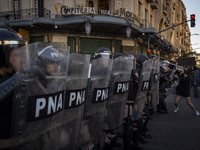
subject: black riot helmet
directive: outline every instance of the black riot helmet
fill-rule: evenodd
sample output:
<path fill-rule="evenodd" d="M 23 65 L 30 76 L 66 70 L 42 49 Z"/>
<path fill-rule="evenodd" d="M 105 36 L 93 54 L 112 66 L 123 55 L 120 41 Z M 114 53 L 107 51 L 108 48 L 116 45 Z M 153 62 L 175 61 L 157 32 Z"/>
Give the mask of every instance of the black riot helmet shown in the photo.
<path fill-rule="evenodd" d="M 150 59 L 146 56 L 148 55 L 142 54 L 138 54 L 136 57 L 136 67 L 138 68 L 142 68 L 142 65 L 144 61 Z"/>
<path fill-rule="evenodd" d="M 119 57 L 124 56 L 120 53 L 115 53 L 113 57 L 113 59 L 115 59 Z"/>
<path fill-rule="evenodd" d="M 12 66 L 10 62 L 9 63 L 10 51 L 16 49 L 25 45 L 26 45 L 26 41 L 25 41 L 16 33 L 12 31 L 6 30 L 8 29 L 2 29 L 1 27 L 0 32 L 0 67 L 3 67 L 12 68 Z"/>
<path fill-rule="evenodd" d="M 50 63 L 54 62 L 59 63 L 60 61 L 61 60 L 62 60 L 64 56 L 60 53 L 58 53 L 60 52 L 51 46 L 49 45 L 45 47 L 38 51 L 38 57 L 36 62 L 38 66 L 46 68 L 47 64 Z"/>
<path fill-rule="evenodd" d="M 101 58 L 107 58 L 111 59 L 112 57 L 112 53 L 110 49 L 103 47 L 99 48 L 98 48 L 95 53 L 94 55 L 94 59 Z"/>

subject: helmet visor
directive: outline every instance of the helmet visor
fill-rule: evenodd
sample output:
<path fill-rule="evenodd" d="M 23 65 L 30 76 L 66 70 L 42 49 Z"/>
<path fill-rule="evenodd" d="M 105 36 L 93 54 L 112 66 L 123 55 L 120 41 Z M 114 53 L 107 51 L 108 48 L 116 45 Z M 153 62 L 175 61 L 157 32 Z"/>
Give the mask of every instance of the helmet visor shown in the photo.
<path fill-rule="evenodd" d="M 103 53 L 95 53 L 94 55 L 94 59 L 103 58 L 112 59 L 112 55 L 109 53 L 101 52 Z"/>
<path fill-rule="evenodd" d="M 13 67 L 14 64 L 13 64 L 9 61 L 13 59 L 9 58 L 11 57 L 11 52 L 13 55 L 14 51 L 13 53 L 12 51 L 16 50 L 25 45 L 26 45 L 26 42 L 24 41 L 0 41 L 0 48 L 2 49 L 1 52 L 2 52 L 0 56 L 0 67 Z M 19 56 L 19 53 L 14 54 L 17 56 L 15 57 Z M 13 69 L 16 71 L 14 67 Z"/>

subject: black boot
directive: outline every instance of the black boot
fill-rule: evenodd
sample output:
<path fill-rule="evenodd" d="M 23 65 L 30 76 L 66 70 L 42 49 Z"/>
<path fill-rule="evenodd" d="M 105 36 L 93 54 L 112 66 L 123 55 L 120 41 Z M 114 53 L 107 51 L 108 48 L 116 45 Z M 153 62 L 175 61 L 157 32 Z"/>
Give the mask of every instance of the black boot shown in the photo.
<path fill-rule="evenodd" d="M 133 129 L 133 125 L 132 121 L 130 117 L 127 117 L 126 119 L 125 117 L 124 128 L 123 143 L 123 150 L 132 150 L 132 146 L 131 142 Z"/>
<path fill-rule="evenodd" d="M 133 131 L 132 144 L 132 149 L 135 150 L 144 150 L 144 148 L 140 147 L 139 146 L 140 135 L 139 131 Z"/>

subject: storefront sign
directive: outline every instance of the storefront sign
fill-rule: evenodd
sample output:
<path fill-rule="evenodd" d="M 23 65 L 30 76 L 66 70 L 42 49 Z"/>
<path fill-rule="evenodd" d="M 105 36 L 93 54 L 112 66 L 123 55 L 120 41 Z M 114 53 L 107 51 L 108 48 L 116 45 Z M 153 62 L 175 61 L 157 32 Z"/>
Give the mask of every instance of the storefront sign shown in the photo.
<path fill-rule="evenodd" d="M 63 6 L 61 9 L 61 14 L 66 17 L 66 16 L 71 15 L 76 15 L 95 14 L 95 8 L 93 7 L 73 7 Z M 134 15 L 133 12 L 127 11 L 126 12 L 125 8 L 121 8 L 119 9 L 117 14 L 115 13 L 113 13 L 109 10 L 101 10 L 99 11 L 99 15 L 107 15 L 120 17 L 125 18 L 129 20 L 133 20 L 134 19 Z"/>
<path fill-rule="evenodd" d="M 134 16 L 133 12 L 127 11 L 126 12 L 125 8 L 120 8 L 119 11 L 118 16 L 123 17 L 124 17 L 129 20 L 133 20 L 134 18 Z"/>
<path fill-rule="evenodd" d="M 76 15 L 91 14 L 95 14 L 95 9 L 92 7 L 71 7 L 71 8 L 67 6 L 63 6 L 61 9 L 61 14 L 64 16 L 72 15 Z"/>

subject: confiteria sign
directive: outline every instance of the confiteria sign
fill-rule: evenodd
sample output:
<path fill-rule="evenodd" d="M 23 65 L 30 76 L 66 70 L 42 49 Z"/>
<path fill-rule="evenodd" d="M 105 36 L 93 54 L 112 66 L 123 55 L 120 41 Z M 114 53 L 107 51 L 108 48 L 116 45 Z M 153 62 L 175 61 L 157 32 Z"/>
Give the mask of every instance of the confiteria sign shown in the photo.
<path fill-rule="evenodd" d="M 91 14 L 89 15 L 95 14 L 95 10 L 94 7 L 73 7 L 63 6 L 61 9 L 61 14 L 65 17 L 71 15 L 84 15 L 89 14 L 87 15 Z M 105 15 L 116 16 L 121 17 L 125 18 L 124 17 L 129 20 L 133 20 L 134 18 L 134 14 L 132 12 L 126 11 L 125 12 L 125 8 L 120 8 L 117 14 L 115 13 L 113 13 L 109 10 L 100 10 L 99 13 L 101 15 Z"/>

